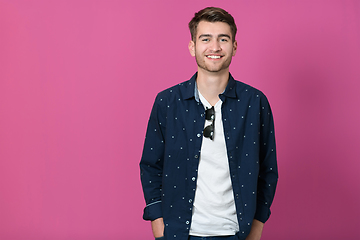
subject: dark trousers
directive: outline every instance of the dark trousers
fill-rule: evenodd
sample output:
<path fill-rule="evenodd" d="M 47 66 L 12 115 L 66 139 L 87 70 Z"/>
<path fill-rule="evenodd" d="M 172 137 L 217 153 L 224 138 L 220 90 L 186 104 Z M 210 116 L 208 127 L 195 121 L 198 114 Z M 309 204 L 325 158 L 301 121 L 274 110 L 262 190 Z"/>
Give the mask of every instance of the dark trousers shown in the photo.
<path fill-rule="evenodd" d="M 236 238 L 236 236 L 219 236 L 205 237 L 189 236 L 189 240 L 235 240 Z"/>

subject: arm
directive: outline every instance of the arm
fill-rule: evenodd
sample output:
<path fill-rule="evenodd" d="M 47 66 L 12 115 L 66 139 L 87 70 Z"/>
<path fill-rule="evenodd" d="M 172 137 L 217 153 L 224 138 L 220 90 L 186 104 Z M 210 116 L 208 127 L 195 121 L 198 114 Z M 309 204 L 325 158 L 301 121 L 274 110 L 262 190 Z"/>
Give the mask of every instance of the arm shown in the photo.
<path fill-rule="evenodd" d="M 164 138 L 163 133 L 165 130 L 165 121 L 163 115 L 164 112 L 158 101 L 159 97 L 157 97 L 151 112 L 148 124 L 142 157 L 140 163 L 141 181 L 143 189 L 146 205 L 143 216 L 144 220 L 149 220 L 154 221 L 155 219 L 162 218 L 162 205 L 161 200 L 162 180 L 163 170 L 164 148 Z"/>
<path fill-rule="evenodd" d="M 257 191 L 257 204 L 256 208 L 255 219 L 263 223 L 267 221 L 270 215 L 270 207 L 272 203 L 275 193 L 278 177 L 277 161 L 276 152 L 275 136 L 274 127 L 274 123 L 270 106 L 265 96 L 263 95 L 261 96 L 260 113 L 261 122 L 260 131 L 260 147 L 259 162 L 260 166 L 259 171 Z"/>

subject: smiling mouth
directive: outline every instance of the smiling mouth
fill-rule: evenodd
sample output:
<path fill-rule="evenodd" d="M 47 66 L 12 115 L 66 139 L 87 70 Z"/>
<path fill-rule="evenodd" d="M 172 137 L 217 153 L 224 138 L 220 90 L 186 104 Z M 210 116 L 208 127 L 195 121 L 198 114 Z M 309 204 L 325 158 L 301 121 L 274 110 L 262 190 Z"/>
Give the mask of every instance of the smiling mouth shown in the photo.
<path fill-rule="evenodd" d="M 219 59 L 223 57 L 224 56 L 214 55 L 207 55 L 206 57 L 210 59 Z"/>

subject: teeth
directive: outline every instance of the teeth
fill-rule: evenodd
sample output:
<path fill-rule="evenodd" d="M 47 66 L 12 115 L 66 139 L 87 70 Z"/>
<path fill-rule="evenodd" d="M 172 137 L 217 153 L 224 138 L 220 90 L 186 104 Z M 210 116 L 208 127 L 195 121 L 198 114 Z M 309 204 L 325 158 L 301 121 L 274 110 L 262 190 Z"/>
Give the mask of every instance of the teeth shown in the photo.
<path fill-rule="evenodd" d="M 209 55 L 206 57 L 214 59 L 219 59 L 220 57 L 221 56 L 217 56 Z"/>

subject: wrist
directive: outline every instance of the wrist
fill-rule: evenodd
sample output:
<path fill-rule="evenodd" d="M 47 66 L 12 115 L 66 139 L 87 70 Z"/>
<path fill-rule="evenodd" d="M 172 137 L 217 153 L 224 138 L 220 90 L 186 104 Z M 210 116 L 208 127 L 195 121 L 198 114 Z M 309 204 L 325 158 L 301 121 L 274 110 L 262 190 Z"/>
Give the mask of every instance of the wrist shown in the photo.
<path fill-rule="evenodd" d="M 159 218 L 155 220 L 151 222 L 151 223 L 153 234 L 156 240 L 162 240 L 164 235 L 164 225 L 163 218 Z"/>

